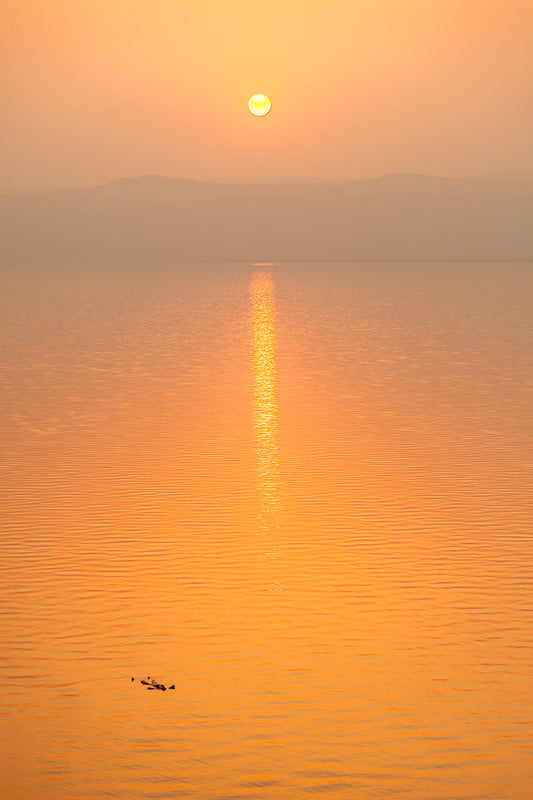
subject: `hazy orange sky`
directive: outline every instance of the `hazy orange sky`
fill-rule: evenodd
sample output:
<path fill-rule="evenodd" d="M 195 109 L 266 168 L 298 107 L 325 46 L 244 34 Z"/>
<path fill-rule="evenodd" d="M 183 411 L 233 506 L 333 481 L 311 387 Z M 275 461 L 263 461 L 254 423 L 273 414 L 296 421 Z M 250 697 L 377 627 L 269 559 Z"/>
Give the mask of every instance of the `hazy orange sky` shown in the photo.
<path fill-rule="evenodd" d="M 262 0 L 8 0 L 2 13 L 3 105 L 0 139 L 3 154 L 0 189 L 7 190 L 103 183 L 121 177 L 155 174 L 186 178 L 235 180 L 346 179 L 377 176 L 388 172 L 418 172 L 442 175 L 479 175 L 509 170 L 533 170 L 533 1 L 525 0 Z M 246 106 L 253 92 L 268 92 L 274 104 L 270 115 L 254 119 Z"/>

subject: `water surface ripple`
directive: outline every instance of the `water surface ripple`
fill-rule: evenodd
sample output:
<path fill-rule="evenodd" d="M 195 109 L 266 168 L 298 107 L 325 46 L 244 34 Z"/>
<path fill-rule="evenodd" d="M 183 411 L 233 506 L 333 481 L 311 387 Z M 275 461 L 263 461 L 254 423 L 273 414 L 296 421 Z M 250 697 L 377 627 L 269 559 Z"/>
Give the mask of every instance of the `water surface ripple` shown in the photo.
<path fill-rule="evenodd" d="M 4 356 L 1 369 L 3 425 L 1 583 L 2 795 L 7 800 L 73 800 L 115 799 L 266 800 L 406 798 L 413 800 L 530 800 L 533 783 L 531 734 L 532 614 L 532 265 L 514 264 L 341 265 L 28 267 L 1 271 Z M 176 686 L 176 692 L 149 692 L 129 678 L 149 675 Z"/>

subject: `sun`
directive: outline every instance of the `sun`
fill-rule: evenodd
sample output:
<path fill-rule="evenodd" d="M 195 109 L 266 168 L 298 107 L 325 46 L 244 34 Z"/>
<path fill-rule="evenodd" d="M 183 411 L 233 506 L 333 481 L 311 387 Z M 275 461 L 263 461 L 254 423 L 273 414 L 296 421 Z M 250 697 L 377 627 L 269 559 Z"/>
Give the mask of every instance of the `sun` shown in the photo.
<path fill-rule="evenodd" d="M 256 116 L 265 116 L 271 109 L 271 99 L 265 94 L 259 93 L 254 95 L 249 99 L 248 106 L 251 113 Z"/>

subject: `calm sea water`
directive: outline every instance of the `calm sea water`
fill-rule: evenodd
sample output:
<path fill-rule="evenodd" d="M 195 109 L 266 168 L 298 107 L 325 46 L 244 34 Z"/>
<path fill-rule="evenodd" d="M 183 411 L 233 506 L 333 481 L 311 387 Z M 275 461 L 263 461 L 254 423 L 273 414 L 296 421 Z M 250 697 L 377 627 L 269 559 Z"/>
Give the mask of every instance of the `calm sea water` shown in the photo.
<path fill-rule="evenodd" d="M 91 800 L 95 798 L 223 800 L 409 798 L 413 800 L 530 800 L 533 795 L 532 710 L 532 499 L 533 269 L 523 264 L 320 265 L 55 267 L 4 269 L 0 276 L 5 346 L 1 377 L 4 418 L 1 570 L 2 799 L 11 800 Z M 138 680 L 148 675 L 176 687 L 176 691 L 148 691 Z"/>

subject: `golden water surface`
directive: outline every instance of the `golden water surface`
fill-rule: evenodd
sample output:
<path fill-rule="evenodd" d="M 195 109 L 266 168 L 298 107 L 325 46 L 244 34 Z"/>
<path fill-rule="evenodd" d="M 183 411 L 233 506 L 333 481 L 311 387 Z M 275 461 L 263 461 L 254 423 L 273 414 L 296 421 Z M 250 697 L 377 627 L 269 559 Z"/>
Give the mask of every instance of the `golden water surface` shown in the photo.
<path fill-rule="evenodd" d="M 532 708 L 532 321 L 533 279 L 530 264 L 351 265 L 5 267 L 0 275 L 4 349 L 1 375 L 3 420 L 0 658 L 2 697 L 1 797 L 10 800 L 160 799 L 223 800 L 408 798 L 414 800 L 529 800 L 533 797 Z M 138 681 L 150 674 L 176 691 L 148 691 Z"/>

